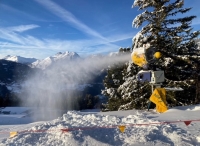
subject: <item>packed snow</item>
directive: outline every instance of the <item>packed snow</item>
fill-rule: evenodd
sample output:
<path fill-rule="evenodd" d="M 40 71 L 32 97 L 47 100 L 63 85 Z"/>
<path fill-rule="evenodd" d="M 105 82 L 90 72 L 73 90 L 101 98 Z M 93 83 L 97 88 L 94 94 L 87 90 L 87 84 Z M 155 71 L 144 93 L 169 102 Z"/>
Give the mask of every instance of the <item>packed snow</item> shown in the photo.
<path fill-rule="evenodd" d="M 0 130 L 0 138 L 1 146 L 8 145 L 24 145 L 28 146 L 37 145 L 55 145 L 64 146 L 69 145 L 73 146 L 86 145 L 98 146 L 127 145 L 158 145 L 156 146 L 164 145 L 186 145 L 184 146 L 200 145 L 200 105 L 195 106 L 175 107 L 162 114 L 157 113 L 153 110 L 148 111 L 144 110 L 112 111 L 114 112 L 82 111 L 67 111 L 60 117 L 53 120 L 32 122 L 28 121 L 23 124 L 18 123 L 17 119 L 26 120 L 25 116 L 19 116 L 28 113 L 33 109 L 23 108 L 5 108 L 0 111 L 11 111 L 11 113 L 6 115 L 4 114 L 0 114 L 0 119 L 9 118 L 16 122 L 11 125 L 7 125 L 10 123 L 1 123 Z M 9 138 L 9 132 L 17 131 L 18 133 L 15 137 Z M 119 126 L 125 126 L 125 131 L 123 132 L 119 131 Z M 188 126 L 183 121 L 189 121 Z M 50 114 L 46 113 L 46 117 Z"/>

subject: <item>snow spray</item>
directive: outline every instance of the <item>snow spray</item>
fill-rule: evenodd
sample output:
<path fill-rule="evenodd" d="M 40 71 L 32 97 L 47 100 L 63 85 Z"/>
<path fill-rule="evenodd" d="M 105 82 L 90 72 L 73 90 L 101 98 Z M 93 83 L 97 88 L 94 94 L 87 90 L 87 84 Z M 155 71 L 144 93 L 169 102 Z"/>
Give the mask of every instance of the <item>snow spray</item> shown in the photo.
<path fill-rule="evenodd" d="M 102 70 L 108 68 L 108 67 L 116 64 L 128 62 L 131 58 L 129 53 L 122 53 L 121 55 L 103 56 L 95 56 L 84 58 L 85 59 L 79 58 L 74 60 L 70 60 L 66 61 L 67 60 L 58 61 L 44 70 L 43 71 L 39 71 L 33 75 L 27 80 L 24 82 L 22 90 L 23 92 L 23 101 L 25 106 L 32 106 L 36 107 L 42 111 L 38 111 L 39 115 L 43 115 L 43 119 L 45 116 L 49 117 L 49 115 L 58 117 L 61 109 L 70 110 L 78 109 L 77 101 L 75 96 L 80 96 L 77 94 L 73 94 L 77 92 L 75 91 L 80 91 L 80 87 L 84 88 L 94 76 L 99 74 Z M 46 108 L 51 113 L 47 114 Z M 56 109 L 59 109 L 58 113 L 55 113 Z"/>

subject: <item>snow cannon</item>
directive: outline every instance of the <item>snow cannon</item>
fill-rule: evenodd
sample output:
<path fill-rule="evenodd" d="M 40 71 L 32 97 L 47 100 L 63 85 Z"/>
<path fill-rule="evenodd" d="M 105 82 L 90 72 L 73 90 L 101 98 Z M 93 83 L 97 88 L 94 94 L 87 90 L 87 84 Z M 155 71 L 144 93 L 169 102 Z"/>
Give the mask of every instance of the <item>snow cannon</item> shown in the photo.
<path fill-rule="evenodd" d="M 151 45 L 145 45 L 142 47 L 133 49 L 133 51 L 131 55 L 131 60 L 132 58 L 133 63 L 143 68 L 144 69 L 148 69 L 148 64 L 151 63 L 155 62 L 157 58 L 158 59 L 161 58 L 161 54 L 160 52 L 156 52 L 155 49 L 155 48 L 149 46 Z"/>
<path fill-rule="evenodd" d="M 156 111 L 160 113 L 166 112 L 168 108 L 167 107 L 166 94 L 166 90 L 165 88 L 161 88 L 161 86 L 165 79 L 164 72 L 165 71 L 160 70 L 158 71 L 146 70 L 142 70 L 138 72 L 137 77 L 137 81 L 142 82 L 149 82 L 152 86 L 152 95 L 151 95 L 149 100 L 155 104 L 156 104 Z M 154 91 L 153 86 L 157 86 L 156 87 Z"/>
<path fill-rule="evenodd" d="M 163 83 L 165 79 L 164 73 L 165 72 L 161 70 L 159 71 L 145 70 L 147 71 L 142 70 L 141 71 L 140 70 L 136 76 L 137 77 L 137 81 L 142 82 L 148 82 L 152 84 L 156 84 Z"/>

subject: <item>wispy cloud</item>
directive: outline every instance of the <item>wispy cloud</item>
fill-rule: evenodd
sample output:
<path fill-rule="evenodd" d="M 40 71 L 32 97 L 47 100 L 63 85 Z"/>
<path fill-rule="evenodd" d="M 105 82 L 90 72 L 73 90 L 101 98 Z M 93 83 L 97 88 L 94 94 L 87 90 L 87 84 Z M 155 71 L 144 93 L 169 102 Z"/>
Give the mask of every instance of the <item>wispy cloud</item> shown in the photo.
<path fill-rule="evenodd" d="M 91 36 L 90 39 L 72 40 L 51 39 L 45 38 L 39 38 L 29 35 L 20 34 L 22 32 L 27 31 L 33 29 L 41 27 L 35 24 L 15 26 L 12 27 L 0 28 L 0 57 L 4 57 L 5 53 L 13 53 L 9 55 L 20 55 L 26 57 L 33 57 L 37 58 L 42 59 L 59 51 L 74 51 L 80 54 L 80 55 L 85 54 L 90 54 L 103 53 L 115 51 L 121 46 L 114 44 L 115 42 L 125 40 L 133 37 L 133 34 L 119 34 L 113 33 L 113 36 L 109 36 L 105 37 L 98 32 L 89 27 L 85 24 L 79 20 L 70 12 L 55 3 L 50 0 L 44 0 L 42 1 L 38 0 L 34 0 L 36 1 L 47 9 L 55 15 L 62 19 L 64 21 L 70 24 L 75 28 L 88 35 Z M 11 7 L 7 7 L 13 11 L 17 12 L 19 11 Z M 52 54 L 48 54 L 48 52 L 51 53 Z M 46 53 L 40 53 L 45 52 Z"/>
<path fill-rule="evenodd" d="M 62 19 L 66 22 L 67 22 L 77 29 L 91 36 L 96 37 L 100 39 L 103 39 L 104 41 L 108 40 L 100 34 L 83 23 L 75 17 L 72 13 L 58 5 L 50 0 L 34 0 L 36 1 L 42 5 L 51 12 Z"/>
<path fill-rule="evenodd" d="M 44 0 L 42 1 L 38 0 L 34 0 L 36 1 L 47 9 L 52 13 L 60 18 L 64 21 L 70 24 L 75 28 L 88 35 L 92 37 L 90 39 L 74 40 L 66 40 L 42 38 L 37 38 L 33 36 L 29 35 L 24 35 L 20 33 L 26 31 L 33 29 L 40 27 L 40 26 L 35 24 L 25 25 L 14 26 L 12 27 L 0 28 L 0 39 L 2 39 L 5 41 L 0 42 L 0 52 L 1 58 L 3 54 L 9 53 L 13 50 L 12 54 L 17 53 L 21 53 L 16 55 L 25 55 L 25 57 L 30 57 L 26 55 L 35 54 L 31 56 L 31 57 L 42 58 L 49 56 L 48 52 L 54 53 L 60 51 L 75 51 L 80 54 L 88 54 L 93 53 L 91 54 L 110 52 L 115 50 L 121 47 L 113 43 L 115 42 L 125 40 L 133 37 L 133 34 L 123 34 L 115 35 L 107 37 L 103 36 L 99 33 L 88 26 L 79 20 L 70 12 L 55 3 L 50 0 Z M 11 7 L 4 6 L 8 9 L 21 14 L 22 12 Z M 2 47 L 3 49 L 5 51 L 2 51 Z M 44 51 L 45 53 L 40 53 Z"/>
<path fill-rule="evenodd" d="M 5 28 L 0 27 L 0 34 L 1 32 L 0 38 L 5 40 L 9 40 L 7 41 L 11 42 L 25 45 L 26 43 L 27 45 L 27 40 L 29 40 L 29 35 L 28 37 L 24 37 L 21 35 L 19 35 L 19 33 L 29 30 L 39 27 L 40 26 L 33 24 L 29 24 L 31 25 L 24 25 L 9 27 L 3 27 Z"/>
<path fill-rule="evenodd" d="M 60 51 L 62 52 L 67 51 L 76 52 L 80 54 L 80 55 L 89 54 L 104 53 L 114 51 L 120 47 L 120 46 L 110 43 L 104 41 L 104 40 L 96 38 L 91 39 L 71 40 L 49 39 L 41 39 L 28 35 L 25 36 L 19 33 L 17 33 L 1 28 L 0 31 L 1 35 L 0 36 L 1 39 L 4 39 L 4 41 L 0 41 L 0 57 L 5 57 L 5 55 L 20 55 L 26 57 L 33 57 L 41 59 Z M 108 38 L 109 42 L 115 42 L 129 38 L 133 36 L 130 34 L 126 35 L 119 35 L 111 36 Z M 44 53 L 41 52 L 46 52 Z"/>
<path fill-rule="evenodd" d="M 73 40 L 73 47 L 74 49 L 74 44 L 76 44 L 78 50 L 80 51 L 89 53 L 90 52 L 95 53 L 99 53 L 113 51 L 115 47 L 115 50 L 119 48 L 119 46 L 112 43 L 119 41 L 125 40 L 133 37 L 133 33 L 131 34 L 127 34 L 119 35 L 121 34 L 110 36 L 111 37 L 106 37 L 102 35 L 98 32 L 94 30 L 82 22 L 77 18 L 70 12 L 57 4 L 50 0 L 42 0 L 44 1 L 39 0 L 35 0 L 47 9 L 52 13 L 60 18 L 64 21 L 71 25 L 71 26 L 88 35 L 92 37 L 92 39 L 90 40 L 78 40 L 75 42 Z M 61 48 L 65 46 L 69 46 L 69 49 L 71 44 L 69 42 L 71 41 L 63 41 L 61 42 L 57 40 L 56 42 L 54 41 L 53 40 L 54 43 L 52 44 L 58 44 L 55 46 L 59 46 L 59 48 Z M 52 41 L 48 43 L 52 43 Z"/>
<path fill-rule="evenodd" d="M 33 24 L 29 24 L 31 25 L 22 25 L 18 26 L 10 27 L 7 28 L 8 31 L 21 32 L 22 32 L 33 29 L 40 27 L 40 26 Z"/>
<path fill-rule="evenodd" d="M 34 14 L 36 15 L 30 14 L 22 10 L 16 9 L 15 7 L 8 5 L 6 5 L 2 3 L 0 3 L 0 8 L 6 10 L 4 11 L 12 14 L 12 15 L 25 16 L 23 17 L 34 21 L 41 22 L 57 23 L 59 23 L 63 22 L 63 20 L 59 20 L 51 19 L 43 18 L 37 15 L 37 13 Z"/>
<path fill-rule="evenodd" d="M 137 32 L 136 30 L 135 32 L 122 34 L 113 35 L 109 37 L 108 38 L 109 42 L 116 42 L 126 40 L 132 38 L 133 38 L 133 37 Z"/>

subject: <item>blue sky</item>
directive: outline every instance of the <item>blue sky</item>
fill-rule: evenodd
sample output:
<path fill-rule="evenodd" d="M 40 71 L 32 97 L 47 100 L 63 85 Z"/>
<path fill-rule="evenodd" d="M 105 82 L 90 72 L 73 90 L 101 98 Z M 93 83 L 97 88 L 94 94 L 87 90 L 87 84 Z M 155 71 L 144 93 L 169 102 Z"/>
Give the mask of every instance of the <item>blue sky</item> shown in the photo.
<path fill-rule="evenodd" d="M 0 58 L 4 57 L 7 55 L 17 55 L 25 57 L 33 57 L 39 59 L 54 55 L 58 52 L 66 52 L 64 51 L 76 52 L 81 56 L 93 54 L 104 54 L 117 51 L 121 47 L 131 47 L 132 43 L 132 39 L 134 36 L 141 28 L 137 29 L 132 27 L 132 22 L 135 17 L 143 11 L 138 11 L 138 8 L 132 8 L 133 0 L 0 0 Z M 200 0 L 185 0 L 185 7 L 194 7 L 187 15 L 195 15 L 198 17 L 191 23 L 195 31 L 200 29 Z"/>

